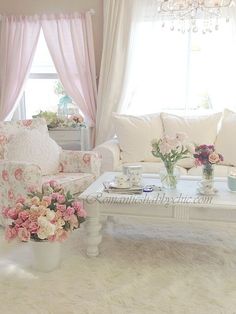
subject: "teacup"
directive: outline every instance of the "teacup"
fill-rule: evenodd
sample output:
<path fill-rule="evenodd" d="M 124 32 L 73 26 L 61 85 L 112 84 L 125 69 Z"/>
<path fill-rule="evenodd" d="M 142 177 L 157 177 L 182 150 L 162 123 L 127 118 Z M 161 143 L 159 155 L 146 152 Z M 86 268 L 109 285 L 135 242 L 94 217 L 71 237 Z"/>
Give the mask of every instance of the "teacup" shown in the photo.
<path fill-rule="evenodd" d="M 121 175 L 117 175 L 115 178 L 115 182 L 116 186 L 120 188 L 125 188 L 130 186 L 128 185 L 130 185 L 128 180 L 128 176 L 123 174 L 119 174 Z"/>
<path fill-rule="evenodd" d="M 127 166 L 127 174 L 131 185 L 134 186 L 140 186 L 142 182 L 142 167 L 140 166 Z"/>

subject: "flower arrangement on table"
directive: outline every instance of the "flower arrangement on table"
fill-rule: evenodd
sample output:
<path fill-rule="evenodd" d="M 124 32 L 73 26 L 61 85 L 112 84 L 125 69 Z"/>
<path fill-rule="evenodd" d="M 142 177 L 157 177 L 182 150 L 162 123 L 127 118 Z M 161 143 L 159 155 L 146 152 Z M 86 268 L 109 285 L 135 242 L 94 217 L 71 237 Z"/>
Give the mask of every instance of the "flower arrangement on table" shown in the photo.
<path fill-rule="evenodd" d="M 79 114 L 75 114 L 68 117 L 66 116 L 58 116 L 56 112 L 44 111 L 40 111 L 40 113 L 36 115 L 33 115 L 33 119 L 34 118 L 40 117 L 45 119 L 46 120 L 48 129 L 59 128 L 64 128 L 69 127 L 73 128 L 80 127 L 86 127 L 83 116 Z"/>
<path fill-rule="evenodd" d="M 186 144 L 187 137 L 185 133 L 178 132 L 175 137 L 165 136 L 157 140 L 157 139 L 152 141 L 152 153 L 154 157 L 160 158 L 163 162 L 167 173 L 163 176 L 161 176 L 162 183 L 164 187 L 169 188 L 175 188 L 177 183 L 177 175 L 174 174 L 174 169 L 177 162 L 178 161 L 185 158 L 190 157 L 190 153 L 194 146 L 190 144 Z"/>
<path fill-rule="evenodd" d="M 215 149 L 214 145 L 209 145 L 203 144 L 195 147 L 195 151 L 193 155 L 195 159 L 195 165 L 198 166 L 203 166 L 203 175 L 204 179 L 209 180 L 213 178 L 214 169 L 214 165 L 223 161 L 223 156 L 215 151 Z"/>
<path fill-rule="evenodd" d="M 3 217 L 10 219 L 10 224 L 6 229 L 5 236 L 7 240 L 12 240 L 16 238 L 25 242 L 30 240 L 41 241 L 63 241 L 67 239 L 71 231 L 80 227 L 80 224 L 85 221 L 86 213 L 81 202 L 75 201 L 70 192 L 65 193 L 62 187 L 55 181 L 53 180 L 43 185 L 43 193 L 36 192 L 30 193 L 26 199 L 22 198 L 19 199 L 14 207 L 3 209 Z"/>

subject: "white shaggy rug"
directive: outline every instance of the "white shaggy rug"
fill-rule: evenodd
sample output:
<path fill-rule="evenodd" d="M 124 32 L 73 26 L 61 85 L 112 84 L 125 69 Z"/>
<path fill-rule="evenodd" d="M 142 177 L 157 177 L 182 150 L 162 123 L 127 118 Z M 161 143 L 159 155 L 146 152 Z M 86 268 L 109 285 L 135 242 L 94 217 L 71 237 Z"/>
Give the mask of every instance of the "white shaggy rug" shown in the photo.
<path fill-rule="evenodd" d="M 161 223 L 151 224 L 143 224 L 139 221 L 125 220 L 118 219 L 115 223 L 108 223 L 104 230 L 104 234 L 100 256 L 96 258 L 87 258 L 85 254 L 84 230 L 75 231 L 70 239 L 63 246 L 63 260 L 60 268 L 50 273 L 41 273 L 33 272 L 29 267 L 31 255 L 28 244 L 7 244 L 3 239 L 3 233 L 1 229 L 0 268 L 0 314 L 7 314 L 107 314 L 157 314 L 161 313 L 174 314 L 236 314 L 236 228 L 232 225 L 204 224 L 206 225 Z"/>

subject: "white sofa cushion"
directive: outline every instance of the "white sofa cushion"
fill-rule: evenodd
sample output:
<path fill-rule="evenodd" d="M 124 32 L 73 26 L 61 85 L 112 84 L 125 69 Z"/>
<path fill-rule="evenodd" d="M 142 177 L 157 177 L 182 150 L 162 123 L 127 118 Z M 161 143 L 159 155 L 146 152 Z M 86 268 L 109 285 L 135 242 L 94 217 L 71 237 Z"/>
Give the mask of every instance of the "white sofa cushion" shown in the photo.
<path fill-rule="evenodd" d="M 161 123 L 160 114 L 153 114 L 141 116 L 122 115 L 118 114 L 113 114 L 113 118 L 115 127 L 115 130 L 121 150 L 121 157 L 123 162 L 153 161 L 158 161 L 158 159 L 153 156 L 151 152 L 152 148 L 151 145 L 151 141 L 155 138 L 160 138 L 163 134 L 162 121 Z"/>
<path fill-rule="evenodd" d="M 221 128 L 220 129 L 218 135 L 216 139 L 215 146 L 216 151 L 222 154 L 224 158 L 223 164 L 227 165 L 231 165 L 236 166 L 236 113 L 226 109 L 223 116 Z"/>
<path fill-rule="evenodd" d="M 183 117 L 171 114 L 165 113 L 161 113 L 161 117 L 163 124 L 164 133 L 169 136 L 175 136 L 177 132 L 183 132 L 187 134 L 189 142 L 193 143 L 197 145 L 204 144 L 213 144 L 216 139 L 219 122 L 222 115 L 221 113 L 217 113 L 209 115 L 199 116 L 185 116 Z M 190 168 L 194 166 L 194 158 L 187 158 L 179 161 L 178 163 L 181 167 Z"/>
<path fill-rule="evenodd" d="M 11 136 L 6 146 L 5 159 L 10 161 L 27 162 L 33 163 L 38 165 L 41 169 L 43 175 L 47 174 L 51 174 L 58 173 L 59 166 L 59 162 L 60 154 L 62 150 L 60 146 L 52 139 L 50 137 L 47 133 L 43 133 L 36 129 L 31 129 L 27 130 L 21 130 Z"/>
<path fill-rule="evenodd" d="M 178 132 L 183 132 L 187 134 L 190 141 L 198 145 L 203 144 L 214 144 L 217 134 L 218 127 L 220 119 L 222 115 L 221 113 L 217 113 L 209 115 L 199 116 L 187 116 L 183 117 L 171 114 L 165 113 L 161 113 L 161 118 L 163 122 L 163 126 L 165 134 L 170 136 L 174 136 Z"/>

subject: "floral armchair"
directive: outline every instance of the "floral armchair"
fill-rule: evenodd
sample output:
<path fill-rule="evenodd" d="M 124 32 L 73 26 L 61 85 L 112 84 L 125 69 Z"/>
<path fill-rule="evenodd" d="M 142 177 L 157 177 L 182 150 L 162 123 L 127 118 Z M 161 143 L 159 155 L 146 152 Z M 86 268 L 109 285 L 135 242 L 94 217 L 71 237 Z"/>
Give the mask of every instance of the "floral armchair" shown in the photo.
<path fill-rule="evenodd" d="M 18 199 L 27 195 L 30 191 L 42 188 L 43 183 L 51 180 L 55 180 L 61 184 L 66 191 L 70 190 L 72 194 L 79 194 L 85 190 L 100 174 L 101 160 L 97 152 L 89 151 L 72 151 L 60 150 L 58 172 L 51 174 L 43 173 L 43 172 L 39 165 L 26 161 L 8 160 L 5 156 L 7 143 L 12 136 L 23 129 L 36 129 L 42 133 L 48 133 L 45 120 L 38 118 L 37 119 L 17 121 L 15 122 L 0 122 L 0 211 L 5 207 L 13 205 L 16 201 Z M 0 224 L 4 225 L 4 220 L 0 214 Z"/>

